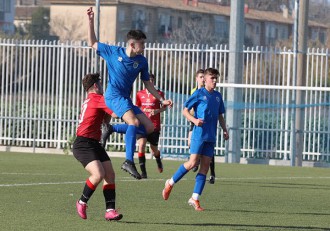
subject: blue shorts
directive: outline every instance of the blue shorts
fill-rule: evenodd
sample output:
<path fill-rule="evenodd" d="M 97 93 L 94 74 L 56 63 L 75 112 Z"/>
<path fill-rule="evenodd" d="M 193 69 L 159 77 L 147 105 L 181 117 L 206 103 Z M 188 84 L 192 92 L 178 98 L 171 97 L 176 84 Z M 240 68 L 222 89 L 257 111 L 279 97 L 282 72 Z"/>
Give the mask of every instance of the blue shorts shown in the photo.
<path fill-rule="evenodd" d="M 211 157 L 215 156 L 214 155 L 215 142 L 210 142 L 199 140 L 191 140 L 190 149 L 190 154 L 197 154 L 206 156 Z"/>
<path fill-rule="evenodd" d="M 133 111 L 135 115 L 143 113 L 140 109 L 139 107 L 135 106 L 130 98 L 127 98 L 119 96 L 120 97 L 110 99 L 106 97 L 105 98 L 105 102 L 107 106 L 108 107 L 120 118 L 129 110 L 133 110 Z"/>

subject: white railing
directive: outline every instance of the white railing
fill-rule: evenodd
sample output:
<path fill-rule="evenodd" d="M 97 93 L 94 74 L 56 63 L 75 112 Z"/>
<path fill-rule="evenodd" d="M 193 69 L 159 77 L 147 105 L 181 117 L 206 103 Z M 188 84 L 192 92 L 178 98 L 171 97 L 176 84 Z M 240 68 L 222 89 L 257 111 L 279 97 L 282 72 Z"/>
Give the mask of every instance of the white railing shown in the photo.
<path fill-rule="evenodd" d="M 220 70 L 221 75 L 218 86 L 225 100 L 228 88 L 241 88 L 243 97 L 241 102 L 226 102 L 226 107 L 240 110 L 242 116 L 241 137 L 241 147 L 242 157 L 287 159 L 290 153 L 291 119 L 291 111 L 297 107 L 304 108 L 304 131 L 303 160 L 330 161 L 330 107 L 328 50 L 316 49 L 309 49 L 307 55 L 306 78 L 307 87 L 293 87 L 293 53 L 288 49 L 248 48 L 244 50 L 244 69 L 242 84 L 227 85 L 228 60 L 229 54 L 228 47 L 222 46 L 210 47 L 201 45 L 146 44 L 145 55 L 149 61 L 150 71 L 156 75 L 157 86 L 165 92 L 167 98 L 173 99 L 174 107 L 163 114 L 163 122 L 161 138 L 163 155 L 180 156 L 188 153 L 187 136 L 189 125 L 182 115 L 183 103 L 188 97 L 190 89 L 194 87 L 194 74 L 197 69 L 212 66 Z M 0 40 L 0 146 L 11 146 L 62 149 L 74 135 L 81 104 L 85 96 L 80 81 L 86 73 L 100 71 L 105 85 L 107 76 L 106 65 L 102 59 L 98 62 L 94 51 L 81 42 L 59 43 L 61 42 Z M 123 150 L 125 146 L 123 136 L 115 133 L 108 144 L 109 150 Z M 292 94 L 300 90 L 305 92 L 304 105 L 296 105 L 291 102 Z M 225 155 L 226 147 L 220 129 L 216 149 L 216 155 Z M 133 100 L 136 91 L 142 88 L 141 81 L 136 81 L 133 90 Z M 112 123 L 121 123 L 118 119 Z M 99 64 L 97 69 L 95 63 Z"/>

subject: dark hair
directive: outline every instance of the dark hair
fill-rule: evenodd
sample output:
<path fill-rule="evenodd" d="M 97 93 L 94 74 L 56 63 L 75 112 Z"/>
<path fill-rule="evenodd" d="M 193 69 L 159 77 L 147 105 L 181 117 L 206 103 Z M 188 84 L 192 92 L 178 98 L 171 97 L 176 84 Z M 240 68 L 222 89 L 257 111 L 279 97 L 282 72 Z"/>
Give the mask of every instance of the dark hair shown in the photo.
<path fill-rule="evenodd" d="M 130 30 L 127 34 L 127 41 L 131 39 L 138 40 L 145 39 L 147 38 L 145 34 L 140 30 Z"/>
<path fill-rule="evenodd" d="M 86 92 L 90 89 L 89 88 L 93 86 L 96 82 L 100 81 L 100 74 L 98 73 L 92 73 L 85 75 L 82 81 L 83 87 Z"/>
<path fill-rule="evenodd" d="M 197 77 L 198 74 L 204 74 L 205 70 L 204 72 L 204 69 L 198 69 L 195 75 Z"/>
<path fill-rule="evenodd" d="M 214 68 L 207 68 L 206 70 L 205 68 L 204 74 L 216 75 L 217 76 L 220 74 L 218 70 Z"/>

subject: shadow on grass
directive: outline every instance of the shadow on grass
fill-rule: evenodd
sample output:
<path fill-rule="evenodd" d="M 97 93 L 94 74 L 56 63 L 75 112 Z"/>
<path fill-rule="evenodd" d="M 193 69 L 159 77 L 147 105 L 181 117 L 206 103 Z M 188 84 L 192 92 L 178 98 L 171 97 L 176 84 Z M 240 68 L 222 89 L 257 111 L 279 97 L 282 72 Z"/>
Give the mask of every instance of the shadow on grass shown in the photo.
<path fill-rule="evenodd" d="M 126 221 L 121 221 L 121 223 L 132 224 L 149 225 L 147 224 L 154 225 L 167 225 L 181 227 L 185 226 L 190 227 L 196 228 L 199 227 L 219 227 L 242 228 L 258 228 L 263 229 L 261 228 L 268 229 L 274 229 L 274 230 L 278 229 L 283 230 L 283 229 L 292 230 L 322 230 L 329 231 L 329 228 L 316 227 L 304 226 L 282 226 L 262 225 L 257 225 L 237 224 L 232 224 L 212 223 L 191 223 L 187 224 L 181 223 L 172 223 L 170 222 L 156 223 L 136 222 Z"/>
<path fill-rule="evenodd" d="M 248 210 L 227 210 L 229 209 L 225 210 L 231 212 L 249 213 L 253 213 L 268 214 L 279 214 L 279 212 L 262 211 Z M 330 216 L 330 213 L 308 213 L 304 212 L 298 213 L 286 213 L 281 211 L 281 214 L 286 214 L 290 215 L 294 214 L 301 215 L 305 215 L 322 216 Z M 328 230 L 330 230 L 329 228 Z"/>

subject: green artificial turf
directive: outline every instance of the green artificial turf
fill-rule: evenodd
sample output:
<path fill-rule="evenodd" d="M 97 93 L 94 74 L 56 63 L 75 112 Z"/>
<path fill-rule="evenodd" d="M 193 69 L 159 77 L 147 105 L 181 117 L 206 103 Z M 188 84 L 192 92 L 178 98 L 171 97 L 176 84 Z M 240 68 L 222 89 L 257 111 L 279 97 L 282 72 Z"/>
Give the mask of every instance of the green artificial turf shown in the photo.
<path fill-rule="evenodd" d="M 116 171 L 117 207 L 124 216 L 122 220 L 117 222 L 107 222 L 104 218 L 105 207 L 101 187 L 98 187 L 89 203 L 87 220 L 83 220 L 76 214 L 75 203 L 80 196 L 88 174 L 76 160 L 70 155 L 33 154 L 0 152 L 0 216 L 1 230 L 84 230 L 88 231 L 111 230 L 121 230 L 125 231 L 134 230 L 152 231 L 171 230 L 318 230 L 330 230 L 330 170 L 322 168 L 280 167 L 276 166 L 254 165 L 224 164 L 216 163 L 216 181 L 214 185 L 206 183 L 203 194 L 200 198 L 201 206 L 205 208 L 204 212 L 196 212 L 187 203 L 192 193 L 196 173 L 190 172 L 174 187 L 168 201 L 163 200 L 161 194 L 165 180 L 171 176 L 183 161 L 163 160 L 164 172 L 158 173 L 155 160 L 147 160 L 148 179 L 139 181 L 134 179 L 120 169 L 123 158 L 111 158 Z"/>

